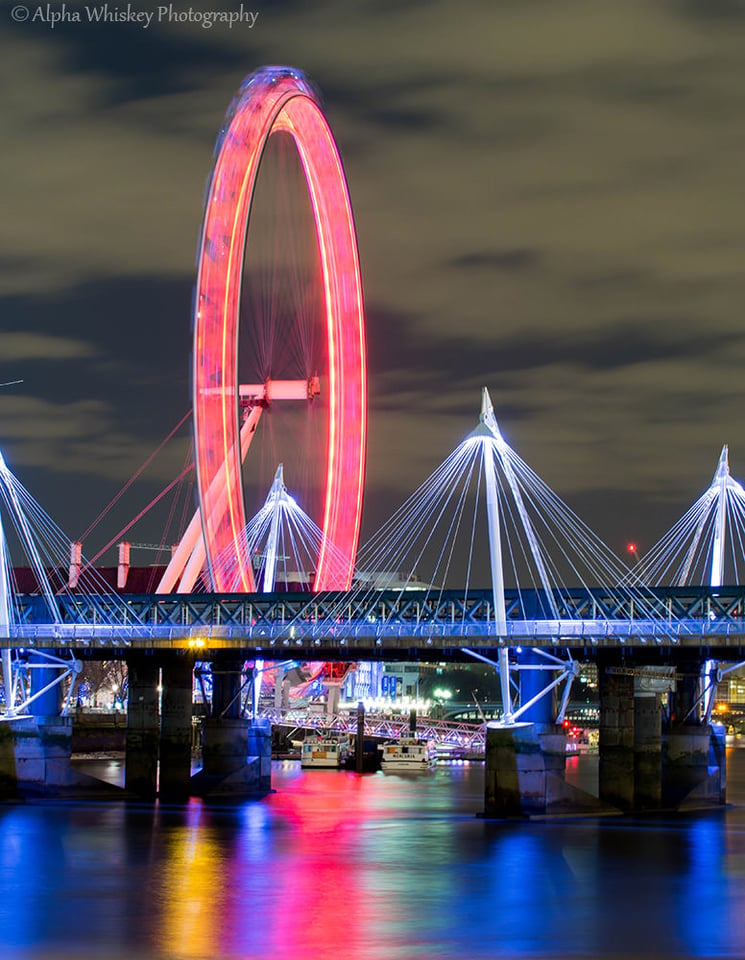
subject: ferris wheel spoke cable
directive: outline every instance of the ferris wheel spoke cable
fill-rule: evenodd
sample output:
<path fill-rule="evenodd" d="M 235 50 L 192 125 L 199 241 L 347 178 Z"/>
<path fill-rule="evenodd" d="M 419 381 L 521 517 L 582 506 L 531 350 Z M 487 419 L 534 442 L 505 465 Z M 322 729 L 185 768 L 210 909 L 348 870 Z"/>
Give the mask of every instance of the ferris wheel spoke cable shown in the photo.
<path fill-rule="evenodd" d="M 124 535 L 130 529 L 144 516 L 186 476 L 186 475 L 193 470 L 193 463 L 186 468 L 173 480 L 145 507 L 130 521 L 102 548 L 90 559 L 86 562 L 86 569 L 94 563 L 112 546 L 120 540 Z"/>
<path fill-rule="evenodd" d="M 189 409 L 156 448 L 130 478 L 104 509 L 99 514 L 79 538 L 81 542 L 85 540 L 129 488 L 133 484 L 176 433 L 191 415 L 191 409 Z"/>
<path fill-rule="evenodd" d="M 171 541 L 177 543 L 181 540 L 191 516 L 191 497 L 181 496 L 184 485 L 191 486 L 186 481 L 186 475 L 182 479 L 181 484 L 171 502 L 168 514 L 160 540 L 160 549 L 155 559 L 149 579 L 148 592 L 155 592 L 157 573 L 157 568 L 155 564 L 159 563 L 162 554 L 166 549 L 166 544 L 169 532 L 173 530 L 174 517 L 179 506 L 179 502 L 183 499 L 180 512 L 180 518 L 175 537 Z M 187 452 L 182 463 L 182 471 L 193 461 L 193 439 L 188 446 Z"/>

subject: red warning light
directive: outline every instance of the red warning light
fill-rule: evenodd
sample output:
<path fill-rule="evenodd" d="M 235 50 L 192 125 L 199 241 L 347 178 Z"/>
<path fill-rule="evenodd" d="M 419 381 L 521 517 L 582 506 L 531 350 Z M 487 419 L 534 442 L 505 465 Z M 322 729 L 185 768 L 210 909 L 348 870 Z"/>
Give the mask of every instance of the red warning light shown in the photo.
<path fill-rule="evenodd" d="M 636 553 L 637 551 L 637 545 L 632 542 L 627 545 L 628 552 L 632 553 Z"/>

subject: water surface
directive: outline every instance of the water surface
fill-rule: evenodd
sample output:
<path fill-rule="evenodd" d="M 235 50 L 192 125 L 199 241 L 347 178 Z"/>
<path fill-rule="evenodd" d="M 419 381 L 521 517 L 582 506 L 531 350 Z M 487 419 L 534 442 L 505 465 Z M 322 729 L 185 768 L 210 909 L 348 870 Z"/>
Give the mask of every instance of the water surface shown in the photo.
<path fill-rule="evenodd" d="M 518 823 L 488 822 L 475 816 L 483 808 L 483 764 L 438 766 L 431 774 L 403 775 L 300 770 L 298 763 L 276 763 L 272 774 L 276 792 L 264 800 L 213 808 L 194 800 L 185 806 L 44 802 L 0 806 L 0 958 L 82 958 L 294 960 L 337 957 L 341 960 L 380 960 L 595 957 L 745 957 L 745 749 L 731 756 L 729 792 L 732 805 L 720 812 L 686 818 L 589 820 Z"/>

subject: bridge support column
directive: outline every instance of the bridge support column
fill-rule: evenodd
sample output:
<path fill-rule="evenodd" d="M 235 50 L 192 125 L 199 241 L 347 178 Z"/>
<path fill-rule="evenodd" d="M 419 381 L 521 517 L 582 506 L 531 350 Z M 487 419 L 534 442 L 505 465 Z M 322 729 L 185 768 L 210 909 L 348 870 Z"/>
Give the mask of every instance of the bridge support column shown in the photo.
<path fill-rule="evenodd" d="M 125 789 L 142 799 L 154 799 L 157 791 L 159 736 L 159 667 L 155 656 L 140 653 L 127 656 L 128 682 L 128 696 L 125 771 Z"/>
<path fill-rule="evenodd" d="M 54 684 L 30 704 L 29 711 L 34 718 L 10 722 L 17 779 L 22 791 L 39 791 L 53 794 L 73 785 L 77 779 L 73 773 L 70 764 L 72 748 L 72 718 L 60 716 L 62 701 L 62 683 L 54 683 L 60 677 L 60 670 L 49 666 L 49 659 L 32 654 L 29 658 L 30 696 L 37 694 L 49 685 Z"/>
<path fill-rule="evenodd" d="M 267 720 L 248 720 L 241 716 L 240 692 L 243 676 L 243 662 L 227 661 L 213 664 L 213 693 L 212 716 L 204 720 L 202 749 L 203 767 L 191 780 L 192 793 L 213 798 L 233 798 L 262 795 L 271 790 L 271 723 Z"/>
<path fill-rule="evenodd" d="M 536 723 L 545 726 L 552 726 L 556 713 L 556 688 L 535 702 L 520 718 L 526 722 Z M 520 703 L 527 703 L 542 691 L 547 685 L 552 675 L 548 672 L 541 670 L 519 670 Z M 521 665 L 545 666 L 548 661 L 530 649 L 519 655 Z"/>
<path fill-rule="evenodd" d="M 663 737 L 662 763 L 663 775 L 663 801 L 666 806 L 682 809 L 716 806 L 726 803 L 726 757 L 724 747 L 724 730 L 718 725 L 712 725 L 702 722 L 697 701 L 699 695 L 702 665 L 700 661 L 686 660 L 677 665 L 675 692 L 672 696 L 670 725 Z"/>
<path fill-rule="evenodd" d="M 222 661 L 213 663 L 212 670 L 213 685 L 212 690 L 212 717 L 223 719 L 238 719 L 241 714 L 241 688 L 244 680 L 243 669 L 243 661 Z"/>
<path fill-rule="evenodd" d="M 636 692 L 634 698 L 634 799 L 633 803 L 634 809 L 642 811 L 659 809 L 662 804 L 662 705 L 660 695 L 654 692 L 642 693 Z"/>
<path fill-rule="evenodd" d="M 598 683 L 600 707 L 598 787 L 599 799 L 623 811 L 631 811 L 634 807 L 634 772 L 635 768 L 634 731 L 635 708 L 634 701 L 634 676 L 628 673 L 613 672 L 617 667 L 605 657 L 598 657 Z"/>
<path fill-rule="evenodd" d="M 698 706 L 700 664 L 696 661 L 680 662 L 677 667 L 675 692 L 671 696 L 671 723 L 663 730 L 661 690 L 670 682 L 669 668 L 648 666 L 631 670 L 618 659 L 608 655 L 598 658 L 600 709 L 599 770 L 599 798 L 625 812 L 714 806 L 725 802 L 726 768 L 722 734 L 700 721 Z"/>
<path fill-rule="evenodd" d="M 73 723 L 72 717 L 59 715 L 62 702 L 62 685 L 59 681 L 61 669 L 49 666 L 49 659 L 31 654 L 29 660 L 31 697 L 49 685 L 54 684 L 29 704 L 28 715 L 5 721 L 0 724 L 0 797 L 36 796 L 85 798 L 91 796 L 116 796 L 121 793 L 119 789 L 73 769 L 71 763 Z"/>
<path fill-rule="evenodd" d="M 72 789 L 76 791 L 93 783 L 90 779 L 73 771 L 71 765 L 72 739 L 72 718 L 60 715 L 62 700 L 62 685 L 54 682 L 60 678 L 60 669 L 50 666 L 47 658 L 31 653 L 29 657 L 30 695 L 41 694 L 28 705 L 30 715 L 0 723 L 0 796 L 38 795 L 63 796 Z M 49 684 L 53 684 L 49 689 L 40 694 Z"/>
<path fill-rule="evenodd" d="M 71 790 L 92 784 L 91 780 L 73 771 L 70 765 L 72 737 L 72 717 L 45 716 L 41 717 L 25 717 L 0 723 L 0 796 L 9 797 L 38 794 L 54 796 L 62 796 Z"/>
<path fill-rule="evenodd" d="M 190 657 L 181 656 L 164 662 L 161 672 L 161 684 L 162 688 L 161 703 L 159 764 L 159 797 L 166 799 L 185 799 L 189 794 L 191 771 L 193 678 L 193 663 Z"/>
<path fill-rule="evenodd" d="M 484 817 L 510 818 L 515 817 L 540 817 L 573 813 L 599 814 L 605 811 L 597 798 L 567 783 L 564 776 L 566 753 L 566 738 L 564 732 L 553 724 L 516 723 L 507 725 L 487 724 Z"/>
<path fill-rule="evenodd" d="M 57 679 L 60 675 L 60 670 L 49 666 L 49 660 L 45 658 L 32 653 L 29 657 L 30 691 L 31 696 L 35 695 Z M 36 718 L 59 718 L 62 702 L 62 687 L 61 683 L 56 683 L 30 703 L 30 713 Z"/>

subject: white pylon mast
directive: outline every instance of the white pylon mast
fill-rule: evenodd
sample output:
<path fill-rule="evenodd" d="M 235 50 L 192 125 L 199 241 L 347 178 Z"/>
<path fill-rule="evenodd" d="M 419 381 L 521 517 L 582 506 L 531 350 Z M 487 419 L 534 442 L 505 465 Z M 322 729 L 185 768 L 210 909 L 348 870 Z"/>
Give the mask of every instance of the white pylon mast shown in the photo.
<path fill-rule="evenodd" d="M 710 489 L 716 498 L 716 507 L 709 583 L 711 587 L 718 587 L 722 585 L 724 570 L 726 524 L 727 488 L 729 478 L 728 447 L 725 443 L 722 449 L 717 469 Z M 718 665 L 716 661 L 705 661 L 703 683 L 703 709 L 705 722 L 709 724 L 714 703 L 718 673 Z"/>
<path fill-rule="evenodd" d="M 283 502 L 287 498 L 287 494 L 283 479 L 283 466 L 281 462 L 278 467 L 271 487 L 263 508 L 264 511 L 271 511 L 271 523 L 265 551 L 265 562 L 262 583 L 262 592 L 272 592 L 275 587 L 278 540 L 279 528 Z"/>
<path fill-rule="evenodd" d="M 516 477 L 507 453 L 507 445 L 501 434 L 488 393 L 484 387 L 488 402 L 488 409 L 484 421 L 495 436 L 495 451 L 499 459 L 514 500 L 522 525 L 530 547 L 531 554 L 536 565 L 538 576 L 543 588 L 554 619 L 559 619 L 559 613 L 555 602 L 548 575 L 543 558 L 532 524 L 528 515 Z"/>
<path fill-rule="evenodd" d="M 505 639 L 507 634 L 505 597 L 498 498 L 495 467 L 496 439 L 490 421 L 495 422 L 492 404 L 487 389 L 483 387 L 482 396 L 482 405 L 479 425 L 470 436 L 474 438 L 482 438 L 487 510 L 491 576 L 496 635 Z M 510 686 L 509 647 L 500 647 L 498 661 L 503 709 L 503 719 L 505 723 L 512 723 L 512 702 Z"/>
<path fill-rule="evenodd" d="M 501 434 L 487 389 L 483 388 L 480 422 L 469 438 L 480 440 L 483 448 L 492 587 L 495 615 L 496 636 L 507 639 L 507 628 L 499 510 L 495 458 L 498 458 L 514 500 L 546 598 L 554 619 L 559 620 L 559 614 L 540 547 L 525 506 L 515 473 L 509 458 L 509 448 Z M 498 655 L 498 666 L 505 724 L 512 724 L 536 702 L 565 679 L 567 683 L 560 713 L 561 718 L 567 705 L 572 679 L 578 672 L 578 666 L 570 656 L 567 664 L 545 652 L 550 664 L 531 665 L 530 669 L 541 669 L 551 671 L 562 670 L 561 674 L 528 702 L 513 709 L 510 681 L 509 647 L 501 646 Z M 491 662 L 473 651 L 466 650 L 471 656 Z"/>
<path fill-rule="evenodd" d="M 716 488 L 717 503 L 715 520 L 710 577 L 710 587 L 721 587 L 723 578 L 725 550 L 726 517 L 727 499 L 727 487 L 729 478 L 728 449 L 726 443 L 722 449 L 717 470 L 713 481 L 712 488 Z"/>

